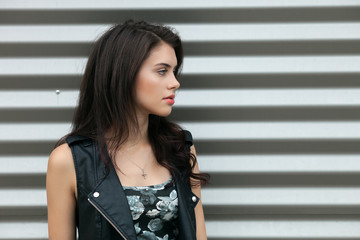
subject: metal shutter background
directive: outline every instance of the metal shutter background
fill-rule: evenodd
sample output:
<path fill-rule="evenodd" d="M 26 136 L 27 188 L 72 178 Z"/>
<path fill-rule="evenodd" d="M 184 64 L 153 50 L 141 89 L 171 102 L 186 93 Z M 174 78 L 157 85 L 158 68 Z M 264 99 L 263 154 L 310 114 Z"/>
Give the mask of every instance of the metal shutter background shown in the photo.
<path fill-rule="evenodd" d="M 56 140 L 68 131 L 76 102 L 82 67 L 93 40 L 111 24 L 131 17 L 169 24 L 178 30 L 184 42 L 186 55 L 182 85 L 172 117 L 193 133 L 201 170 L 212 173 L 212 184 L 202 191 L 209 239 L 360 239 L 360 175 L 360 1 L 323 0 L 283 1 L 279 0 L 209 1 L 105 1 L 0 1 L 0 239 L 47 239 L 45 176 L 48 157 Z"/>

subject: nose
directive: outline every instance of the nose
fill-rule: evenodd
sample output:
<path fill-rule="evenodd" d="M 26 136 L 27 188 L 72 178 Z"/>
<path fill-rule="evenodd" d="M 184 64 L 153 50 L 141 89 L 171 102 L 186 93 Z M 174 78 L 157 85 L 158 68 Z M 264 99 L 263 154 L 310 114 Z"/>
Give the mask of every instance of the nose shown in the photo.
<path fill-rule="evenodd" d="M 180 87 L 180 83 L 179 82 L 175 76 L 176 75 L 172 75 L 171 80 L 169 86 L 170 89 L 175 89 L 175 90 L 179 88 Z"/>

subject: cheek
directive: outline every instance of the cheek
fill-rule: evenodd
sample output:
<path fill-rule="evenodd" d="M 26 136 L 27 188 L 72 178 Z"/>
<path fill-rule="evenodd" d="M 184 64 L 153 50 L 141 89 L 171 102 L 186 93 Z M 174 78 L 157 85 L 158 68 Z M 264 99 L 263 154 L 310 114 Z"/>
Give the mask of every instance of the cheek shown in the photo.
<path fill-rule="evenodd" d="M 157 85 L 155 80 L 150 77 L 144 77 L 140 76 L 137 80 L 136 91 L 137 96 L 140 101 L 143 99 L 148 101 L 152 98 L 156 97 L 157 93 Z"/>

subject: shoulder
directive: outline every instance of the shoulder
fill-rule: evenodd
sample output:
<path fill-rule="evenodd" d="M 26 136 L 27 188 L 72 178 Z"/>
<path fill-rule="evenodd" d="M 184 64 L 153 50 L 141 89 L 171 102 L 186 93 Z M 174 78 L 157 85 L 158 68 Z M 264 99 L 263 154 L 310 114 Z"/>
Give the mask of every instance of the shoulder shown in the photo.
<path fill-rule="evenodd" d="M 185 135 L 185 142 L 191 143 L 192 146 L 193 143 L 193 138 L 191 132 L 187 130 L 183 130 Z"/>
<path fill-rule="evenodd" d="M 76 178 L 75 167 L 73 161 L 72 153 L 70 147 L 65 143 L 54 149 L 51 153 L 49 157 L 47 169 L 46 180 L 46 188 L 49 196 L 58 196 L 57 193 L 69 194 L 73 196 L 77 196 L 76 187 Z M 57 194 L 53 192 L 54 189 L 56 189 Z"/>
<path fill-rule="evenodd" d="M 188 147 L 188 149 L 196 158 L 196 150 L 193 142 L 193 138 L 191 132 L 187 130 L 184 130 L 185 138 L 185 143 Z"/>
<path fill-rule="evenodd" d="M 49 157 L 48 164 L 48 170 L 53 170 L 62 172 L 65 171 L 69 171 L 73 170 L 74 166 L 73 163 L 73 159 L 71 150 L 67 143 L 64 143 L 56 148 L 52 151 Z"/>
<path fill-rule="evenodd" d="M 191 132 L 187 130 L 183 130 L 185 137 L 185 144 L 187 145 L 188 149 L 189 150 L 194 154 L 196 154 L 195 145 L 194 147 L 193 138 Z"/>
<path fill-rule="evenodd" d="M 185 146 L 187 150 L 188 151 L 192 151 L 190 152 L 194 153 L 194 148 L 192 135 L 190 131 L 186 130 L 184 130 L 185 140 Z"/>

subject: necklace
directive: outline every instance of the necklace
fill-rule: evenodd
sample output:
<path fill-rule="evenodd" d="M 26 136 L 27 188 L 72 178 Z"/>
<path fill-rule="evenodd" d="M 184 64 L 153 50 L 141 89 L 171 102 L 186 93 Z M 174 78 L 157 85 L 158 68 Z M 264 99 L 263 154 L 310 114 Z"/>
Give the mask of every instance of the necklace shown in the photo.
<path fill-rule="evenodd" d="M 141 167 L 137 164 L 131 160 L 129 158 L 129 162 L 130 161 L 135 165 L 142 170 L 142 175 L 145 181 L 146 179 L 147 173 L 145 171 L 145 167 L 147 166 L 144 166 L 144 168 Z"/>
<path fill-rule="evenodd" d="M 126 159 L 131 162 L 136 166 L 142 171 L 142 174 L 141 174 L 145 181 L 147 176 L 148 175 L 145 170 L 147 165 L 146 163 L 144 167 L 139 166 L 137 163 L 136 163 L 127 157 L 125 156 Z"/>

